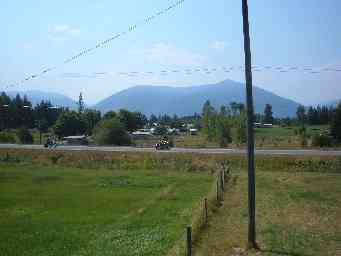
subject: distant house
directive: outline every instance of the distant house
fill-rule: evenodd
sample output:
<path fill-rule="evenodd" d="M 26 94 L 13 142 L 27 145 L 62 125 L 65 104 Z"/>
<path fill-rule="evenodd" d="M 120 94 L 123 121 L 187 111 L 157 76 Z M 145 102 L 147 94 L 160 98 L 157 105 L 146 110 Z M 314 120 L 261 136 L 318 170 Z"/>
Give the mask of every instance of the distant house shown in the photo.
<path fill-rule="evenodd" d="M 151 131 L 151 128 L 150 130 L 148 129 L 142 129 L 131 133 L 132 138 L 135 139 L 146 139 L 152 137 L 153 137 L 153 135 Z"/>
<path fill-rule="evenodd" d="M 83 135 L 79 135 L 81 136 L 68 136 L 63 138 L 63 139 L 66 143 L 68 145 L 87 145 L 88 143 L 88 141 L 87 136 Z"/>
<path fill-rule="evenodd" d="M 273 124 L 267 123 L 265 124 L 263 124 L 262 127 L 265 128 L 272 128 L 273 126 Z"/>
<path fill-rule="evenodd" d="M 193 128 L 189 129 L 190 136 L 191 135 L 197 135 L 198 133 L 198 129 Z"/>
<path fill-rule="evenodd" d="M 264 124 L 255 122 L 254 124 L 254 128 L 272 128 L 273 126 L 273 124 L 267 123 Z"/>

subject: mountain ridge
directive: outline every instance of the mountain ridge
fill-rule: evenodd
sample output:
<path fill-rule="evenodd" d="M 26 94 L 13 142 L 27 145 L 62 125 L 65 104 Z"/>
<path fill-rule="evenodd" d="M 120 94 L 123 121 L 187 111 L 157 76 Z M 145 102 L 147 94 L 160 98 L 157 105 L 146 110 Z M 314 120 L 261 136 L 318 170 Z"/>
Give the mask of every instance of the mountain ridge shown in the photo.
<path fill-rule="evenodd" d="M 24 91 L 7 91 L 5 92 L 9 97 L 14 98 L 18 93 L 22 98 L 25 95 L 32 104 L 34 106 L 38 104 L 43 100 L 46 101 L 50 101 L 52 105 L 65 107 L 69 107 L 71 109 L 77 109 L 77 105 L 76 101 L 69 97 L 63 94 L 54 92 L 49 92 L 37 90 L 28 90 Z"/>
<path fill-rule="evenodd" d="M 176 87 L 168 86 L 140 85 L 134 86 L 116 93 L 102 100 L 93 106 L 95 108 L 103 112 L 125 108 L 131 111 L 139 111 L 147 115 L 156 114 L 167 114 L 171 115 L 176 114 L 182 116 L 187 115 L 191 115 L 195 113 L 200 113 L 203 105 L 206 100 L 210 100 L 211 104 L 217 109 L 222 105 L 229 105 L 232 101 L 241 102 L 245 102 L 245 85 L 241 83 L 230 80 L 225 80 L 218 83 L 194 86 Z M 263 113 L 265 104 L 270 103 L 273 107 L 274 116 L 280 117 L 295 116 L 296 109 L 300 104 L 294 101 L 280 96 L 255 86 L 254 85 L 255 113 Z"/>

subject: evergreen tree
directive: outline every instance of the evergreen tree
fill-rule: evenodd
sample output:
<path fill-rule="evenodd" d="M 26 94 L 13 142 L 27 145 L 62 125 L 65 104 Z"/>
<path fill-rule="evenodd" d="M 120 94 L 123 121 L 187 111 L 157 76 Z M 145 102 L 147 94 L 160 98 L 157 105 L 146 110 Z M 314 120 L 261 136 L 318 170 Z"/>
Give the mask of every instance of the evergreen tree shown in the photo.
<path fill-rule="evenodd" d="M 271 123 L 272 125 L 273 121 L 273 117 L 272 106 L 270 104 L 266 104 L 265 106 L 264 113 L 264 122 L 267 123 Z"/>
<path fill-rule="evenodd" d="M 300 105 L 301 106 L 298 106 L 296 113 L 297 119 L 299 123 L 303 126 L 305 125 L 306 117 L 305 109 L 304 106 Z"/>
<path fill-rule="evenodd" d="M 341 143 L 341 102 L 336 108 L 333 115 L 331 123 L 331 134 L 335 140 L 339 143 Z"/>
<path fill-rule="evenodd" d="M 85 108 L 84 100 L 83 99 L 82 92 L 80 92 L 78 103 L 77 102 L 78 108 L 78 113 L 81 113 L 79 114 L 83 113 L 83 112 Z"/>

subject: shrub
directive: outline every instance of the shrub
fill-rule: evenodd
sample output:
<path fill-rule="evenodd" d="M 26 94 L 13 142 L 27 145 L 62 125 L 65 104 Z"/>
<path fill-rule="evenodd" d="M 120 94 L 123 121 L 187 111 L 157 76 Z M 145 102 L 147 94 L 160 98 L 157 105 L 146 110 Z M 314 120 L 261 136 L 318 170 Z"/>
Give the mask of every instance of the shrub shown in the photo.
<path fill-rule="evenodd" d="M 15 137 L 12 133 L 3 131 L 4 132 L 0 132 L 0 142 L 3 143 L 15 143 L 16 141 Z"/>
<path fill-rule="evenodd" d="M 332 146 L 332 138 L 330 136 L 323 134 L 315 134 L 312 138 L 312 146 L 319 147 L 328 147 Z"/>
<path fill-rule="evenodd" d="M 99 122 L 98 124 L 95 128 L 93 134 L 94 139 L 97 145 L 130 145 L 131 143 L 131 139 L 125 128 L 124 124 L 122 124 L 117 118 L 113 118 L 111 119 L 105 119 Z"/>
<path fill-rule="evenodd" d="M 32 135 L 27 128 L 21 128 L 17 131 L 17 135 L 19 139 L 20 143 L 25 144 L 32 144 L 33 142 L 33 137 Z"/>

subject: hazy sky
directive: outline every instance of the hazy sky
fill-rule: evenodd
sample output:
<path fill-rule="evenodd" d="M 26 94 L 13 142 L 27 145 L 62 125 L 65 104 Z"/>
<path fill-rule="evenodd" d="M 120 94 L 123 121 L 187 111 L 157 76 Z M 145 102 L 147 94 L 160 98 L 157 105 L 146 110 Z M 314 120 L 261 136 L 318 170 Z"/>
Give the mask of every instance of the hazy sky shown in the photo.
<path fill-rule="evenodd" d="M 0 17 L 0 28 L 2 35 L 0 42 L 0 87 L 17 82 L 30 75 L 38 73 L 48 67 L 57 66 L 55 70 L 42 77 L 33 79 L 10 90 L 40 90 L 60 92 L 76 99 L 81 90 L 87 103 L 93 103 L 118 91 L 139 84 L 183 86 L 217 82 L 228 78 L 239 81 L 245 81 L 242 71 L 223 72 L 219 69 L 211 74 L 199 72 L 189 75 L 182 73 L 173 73 L 169 75 L 147 74 L 131 76 L 120 75 L 119 72 L 157 71 L 177 69 L 189 69 L 198 67 L 217 68 L 224 66 L 240 66 L 244 60 L 242 32 L 241 0 L 187 0 L 179 7 L 143 26 L 80 58 L 70 64 L 62 64 L 64 60 L 86 48 L 95 46 L 98 42 L 108 38 L 164 8 L 176 2 L 171 0 L 127 0 L 123 1 L 101 0 L 74 0 L 44 1 L 2 0 L 1 4 Z M 316 68 L 334 66 L 341 67 L 341 0 L 249 0 L 253 65 L 272 66 L 296 66 Z M 308 72 L 297 72 L 283 73 L 270 71 L 254 72 L 254 84 L 278 94 L 298 101 L 305 104 L 341 98 L 341 72 L 325 72 L 321 74 L 312 74 Z M 107 74 L 93 75 L 97 72 L 107 72 Z"/>

